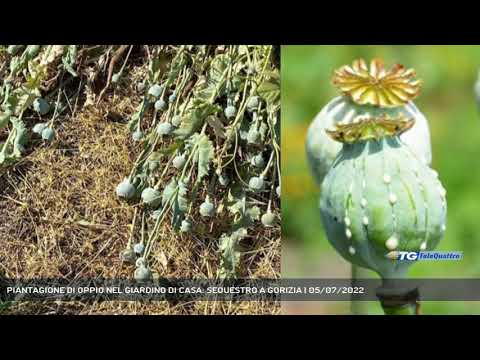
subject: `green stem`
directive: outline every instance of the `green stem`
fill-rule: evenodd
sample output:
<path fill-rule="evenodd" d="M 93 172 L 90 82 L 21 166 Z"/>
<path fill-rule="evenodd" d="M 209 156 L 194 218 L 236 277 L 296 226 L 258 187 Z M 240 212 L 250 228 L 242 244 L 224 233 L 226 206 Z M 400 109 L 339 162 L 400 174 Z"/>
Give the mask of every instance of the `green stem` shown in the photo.
<path fill-rule="evenodd" d="M 382 306 L 382 307 L 384 311 L 385 315 L 417 315 L 416 311 L 417 307 L 416 304 L 406 304 L 402 306 L 394 306 L 390 307 Z"/>
<path fill-rule="evenodd" d="M 364 315 L 368 314 L 368 305 L 365 301 L 355 300 L 355 294 L 351 294 L 351 313 L 355 315 Z M 365 279 L 369 277 L 368 270 L 365 269 L 352 264 L 351 269 L 351 284 L 353 288 L 358 287 L 357 280 L 360 279 Z"/>
<path fill-rule="evenodd" d="M 401 287 L 401 284 L 396 284 L 394 279 L 384 279 L 382 287 L 377 289 L 377 296 L 380 301 L 385 314 L 386 315 L 419 315 L 419 302 L 418 304 L 419 295 L 418 288 L 409 288 Z"/>

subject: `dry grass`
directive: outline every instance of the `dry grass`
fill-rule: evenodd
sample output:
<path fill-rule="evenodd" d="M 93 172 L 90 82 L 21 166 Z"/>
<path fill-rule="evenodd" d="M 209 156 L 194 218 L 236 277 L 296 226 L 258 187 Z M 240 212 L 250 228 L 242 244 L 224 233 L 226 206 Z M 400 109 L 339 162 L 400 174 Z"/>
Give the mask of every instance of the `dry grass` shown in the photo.
<path fill-rule="evenodd" d="M 131 88 L 126 87 L 123 94 L 114 94 L 100 106 L 82 110 L 56 126 L 57 138 L 52 144 L 35 146 L 31 153 L 14 166 L 0 175 L 0 272 L 8 277 L 29 278 L 63 277 L 70 279 L 81 277 L 131 278 L 134 267 L 120 263 L 119 252 L 124 249 L 130 235 L 134 207 L 118 200 L 115 194 L 115 187 L 129 171 L 138 152 L 124 123 L 113 121 L 106 111 L 120 114 L 124 118 L 133 111 Z M 51 302 L 18 302 L 8 308 L 7 313 L 16 314 L 275 314 L 280 312 L 279 304 L 268 302 L 243 302 L 237 303 L 200 301 L 192 303 L 175 304 L 163 301 L 145 303 L 113 301 L 97 303 Z M 156 270 L 164 277 L 213 277 L 218 266 L 216 229 L 209 229 L 209 233 L 190 236 L 174 234 L 167 226 L 162 230 L 164 234 L 154 253 Z M 262 230 L 248 240 L 248 253 L 242 257 L 246 276 L 278 278 L 280 265 L 280 234 L 278 228 L 273 230 Z"/>

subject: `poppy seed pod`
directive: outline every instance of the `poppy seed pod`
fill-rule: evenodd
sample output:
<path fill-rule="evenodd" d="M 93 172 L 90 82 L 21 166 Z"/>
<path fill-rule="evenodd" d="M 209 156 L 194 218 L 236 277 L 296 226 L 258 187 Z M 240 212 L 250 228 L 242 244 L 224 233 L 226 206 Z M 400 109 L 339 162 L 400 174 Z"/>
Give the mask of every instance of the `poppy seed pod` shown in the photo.
<path fill-rule="evenodd" d="M 41 135 L 43 131 L 47 126 L 47 123 L 38 123 L 33 127 L 32 131 L 37 134 Z"/>
<path fill-rule="evenodd" d="M 167 107 L 167 103 L 162 99 L 160 99 L 155 102 L 154 106 L 156 110 L 161 111 L 165 110 Z"/>
<path fill-rule="evenodd" d="M 275 214 L 269 210 L 264 214 L 262 215 L 261 220 L 262 224 L 266 227 L 272 227 L 275 223 L 276 219 Z"/>
<path fill-rule="evenodd" d="M 229 119 L 233 118 L 236 114 L 236 110 L 235 106 L 231 105 L 230 105 L 225 108 L 224 113 L 227 119 Z"/>
<path fill-rule="evenodd" d="M 171 124 L 167 122 L 162 122 L 164 123 L 160 123 L 157 127 L 157 131 L 156 129 L 158 135 L 164 136 L 168 135 L 172 132 L 173 128 Z"/>
<path fill-rule="evenodd" d="M 257 128 L 255 124 L 252 124 L 252 125 L 249 130 L 247 136 L 247 140 L 248 144 L 258 144 L 260 140 L 260 133 Z"/>
<path fill-rule="evenodd" d="M 446 192 L 437 177 L 437 173 L 420 160 L 413 151 L 400 140 L 399 133 L 412 127 L 411 120 L 400 119 L 396 120 L 375 119 L 354 125 L 346 125 L 328 133 L 334 138 L 344 144 L 323 182 L 320 200 L 320 213 L 329 241 L 340 254 L 351 263 L 374 270 L 383 278 L 403 278 L 411 261 L 393 261 L 398 251 L 421 251 L 434 249 L 444 234 L 446 227 Z"/>
<path fill-rule="evenodd" d="M 147 281 L 152 279 L 152 274 L 150 269 L 144 265 L 143 265 L 141 266 L 140 266 L 135 270 L 134 277 L 136 281 L 141 282 Z"/>
<path fill-rule="evenodd" d="M 54 140 L 55 136 L 55 132 L 52 128 L 48 127 L 47 127 L 43 129 L 41 135 L 43 139 L 50 142 Z"/>
<path fill-rule="evenodd" d="M 179 155 L 175 156 L 172 162 L 173 166 L 177 169 L 181 170 L 184 166 L 186 162 L 186 159 L 184 155 Z"/>
<path fill-rule="evenodd" d="M 34 100 L 33 105 L 33 109 L 38 113 L 41 115 L 44 115 L 49 112 L 50 108 L 50 106 L 48 102 L 44 99 L 42 98 L 38 98 Z"/>
<path fill-rule="evenodd" d="M 126 177 L 122 182 L 117 185 L 116 192 L 118 197 L 126 199 L 130 199 L 134 197 L 136 190 L 133 184 L 131 184 L 129 180 Z"/>
<path fill-rule="evenodd" d="M 158 98 L 161 94 L 163 90 L 163 88 L 161 85 L 155 84 L 151 86 L 148 91 L 148 94 L 156 98 Z"/>
<path fill-rule="evenodd" d="M 416 156 L 426 165 L 431 165 L 431 146 L 428 122 L 412 101 L 419 94 L 421 82 L 413 79 L 415 74 L 412 69 L 406 70 L 398 64 L 387 71 L 380 60 L 373 60 L 369 72 L 364 60 L 356 60 L 353 66 L 345 66 L 337 70 L 333 78 L 333 82 L 339 89 L 343 95 L 332 100 L 323 108 L 310 125 L 307 133 L 306 144 L 307 158 L 315 181 L 320 184 L 341 149 L 341 144 L 328 137 L 324 130 L 333 127 L 338 124 L 352 124 L 358 122 L 363 118 L 376 117 L 383 117 L 396 118 L 401 116 L 414 119 L 414 124 L 411 130 L 400 135 L 401 141 L 411 148 Z M 358 86 L 357 90 L 353 85 Z"/>
<path fill-rule="evenodd" d="M 254 166 L 258 168 L 263 168 L 265 164 L 265 162 L 262 153 L 260 153 L 252 157 L 250 163 Z"/>
<path fill-rule="evenodd" d="M 479 71 L 477 80 L 474 86 L 475 97 L 478 105 L 480 109 L 480 71 Z"/>
<path fill-rule="evenodd" d="M 200 209 L 199 210 L 200 214 L 204 217 L 210 217 L 214 215 L 215 210 L 214 206 L 210 201 L 208 197 L 207 197 L 204 202 L 200 205 Z"/>
<path fill-rule="evenodd" d="M 144 137 L 144 133 L 139 129 L 137 129 L 132 135 L 132 139 L 135 141 L 139 141 Z"/>
<path fill-rule="evenodd" d="M 182 117 L 180 115 L 177 115 L 173 116 L 173 117 L 171 121 L 173 126 L 178 127 L 182 122 Z"/>
<path fill-rule="evenodd" d="M 264 181 L 262 176 L 258 176 L 260 177 L 254 177 L 250 178 L 249 183 L 249 189 L 255 192 L 260 191 L 263 189 L 264 185 Z"/>

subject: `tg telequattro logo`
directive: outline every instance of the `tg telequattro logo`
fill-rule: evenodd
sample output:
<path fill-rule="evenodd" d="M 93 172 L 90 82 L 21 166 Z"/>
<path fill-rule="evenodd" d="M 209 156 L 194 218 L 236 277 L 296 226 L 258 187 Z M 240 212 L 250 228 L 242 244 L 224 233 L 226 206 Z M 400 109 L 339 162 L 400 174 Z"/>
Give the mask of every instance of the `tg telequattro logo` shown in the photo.
<path fill-rule="evenodd" d="M 463 257 L 463 251 L 422 251 L 416 252 L 398 251 L 394 251 L 387 254 L 386 257 L 397 261 L 417 261 L 421 260 L 440 261 L 450 261 L 461 260 Z"/>

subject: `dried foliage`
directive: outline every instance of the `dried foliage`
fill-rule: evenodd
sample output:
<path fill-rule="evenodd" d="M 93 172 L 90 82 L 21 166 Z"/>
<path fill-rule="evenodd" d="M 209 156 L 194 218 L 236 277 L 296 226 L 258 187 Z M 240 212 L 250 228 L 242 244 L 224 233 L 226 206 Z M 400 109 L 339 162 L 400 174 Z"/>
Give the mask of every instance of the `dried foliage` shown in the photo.
<path fill-rule="evenodd" d="M 204 278 L 239 276 L 275 278 L 279 273 L 280 238 L 279 219 L 279 136 L 278 71 L 271 63 L 271 46 L 80 46 L 59 48 L 41 47 L 36 57 L 14 75 L 4 67 L 16 57 L 23 58 L 19 49 L 15 56 L 4 49 L 0 73 L 4 82 L 2 96 L 6 99 L 5 89 L 9 86 L 11 95 L 28 80 L 30 63 L 41 63 L 47 49 L 56 54 L 46 68 L 45 75 L 36 85 L 33 96 L 16 110 L 1 107 L 9 118 L 0 135 L 8 149 L 0 176 L 0 265 L 3 276 L 12 277 L 133 277 L 134 268 L 120 260 L 119 253 L 148 238 L 142 257 L 151 271 L 163 277 Z M 157 314 L 216 313 L 274 313 L 279 311 L 278 303 L 229 303 L 199 302 L 188 304 L 162 302 L 140 303 L 115 301 L 106 303 L 22 302 L 11 304 L 5 311 L 12 313 L 153 313 Z M 154 200 L 148 203 L 141 200 L 142 190 L 157 185 L 164 203 L 170 204 L 163 213 L 154 207 L 163 201 Z M 116 186 L 126 177 L 134 182 L 135 192 L 133 199 L 124 202 L 117 197 Z M 41 139 L 43 132 L 30 134 L 40 122 L 55 132 L 52 140 Z M 17 141 L 16 119 L 20 119 L 29 136 L 23 143 Z M 207 197 L 216 209 L 212 216 L 202 216 L 199 212 Z M 163 85 L 164 111 L 151 91 L 154 85 Z M 251 177 L 261 178 L 263 173 L 264 186 L 254 192 L 248 184 Z M 33 103 L 38 99 L 46 99 L 50 109 L 43 114 Z M 261 215 L 268 212 L 275 214 L 273 226 L 262 224 Z M 258 142 L 249 142 L 248 135 L 255 126 L 259 134 Z M 186 218 L 192 223 L 189 232 L 179 230 Z M 171 132 L 161 133 L 158 125 L 171 123 Z M 246 106 L 252 96 L 258 96 L 257 108 Z M 227 106 L 236 106 L 235 117 L 228 117 Z M 183 183 L 180 174 L 187 174 L 190 182 Z M 173 116 L 182 116 L 182 121 L 174 125 Z M 263 167 L 255 166 L 260 163 L 259 153 L 264 160 Z M 222 177 L 229 179 L 228 185 L 222 185 Z M 185 155 L 185 163 L 178 159 L 179 155 Z M 16 152 L 15 144 L 23 144 Z M 142 136 L 134 136 L 139 129 Z"/>

